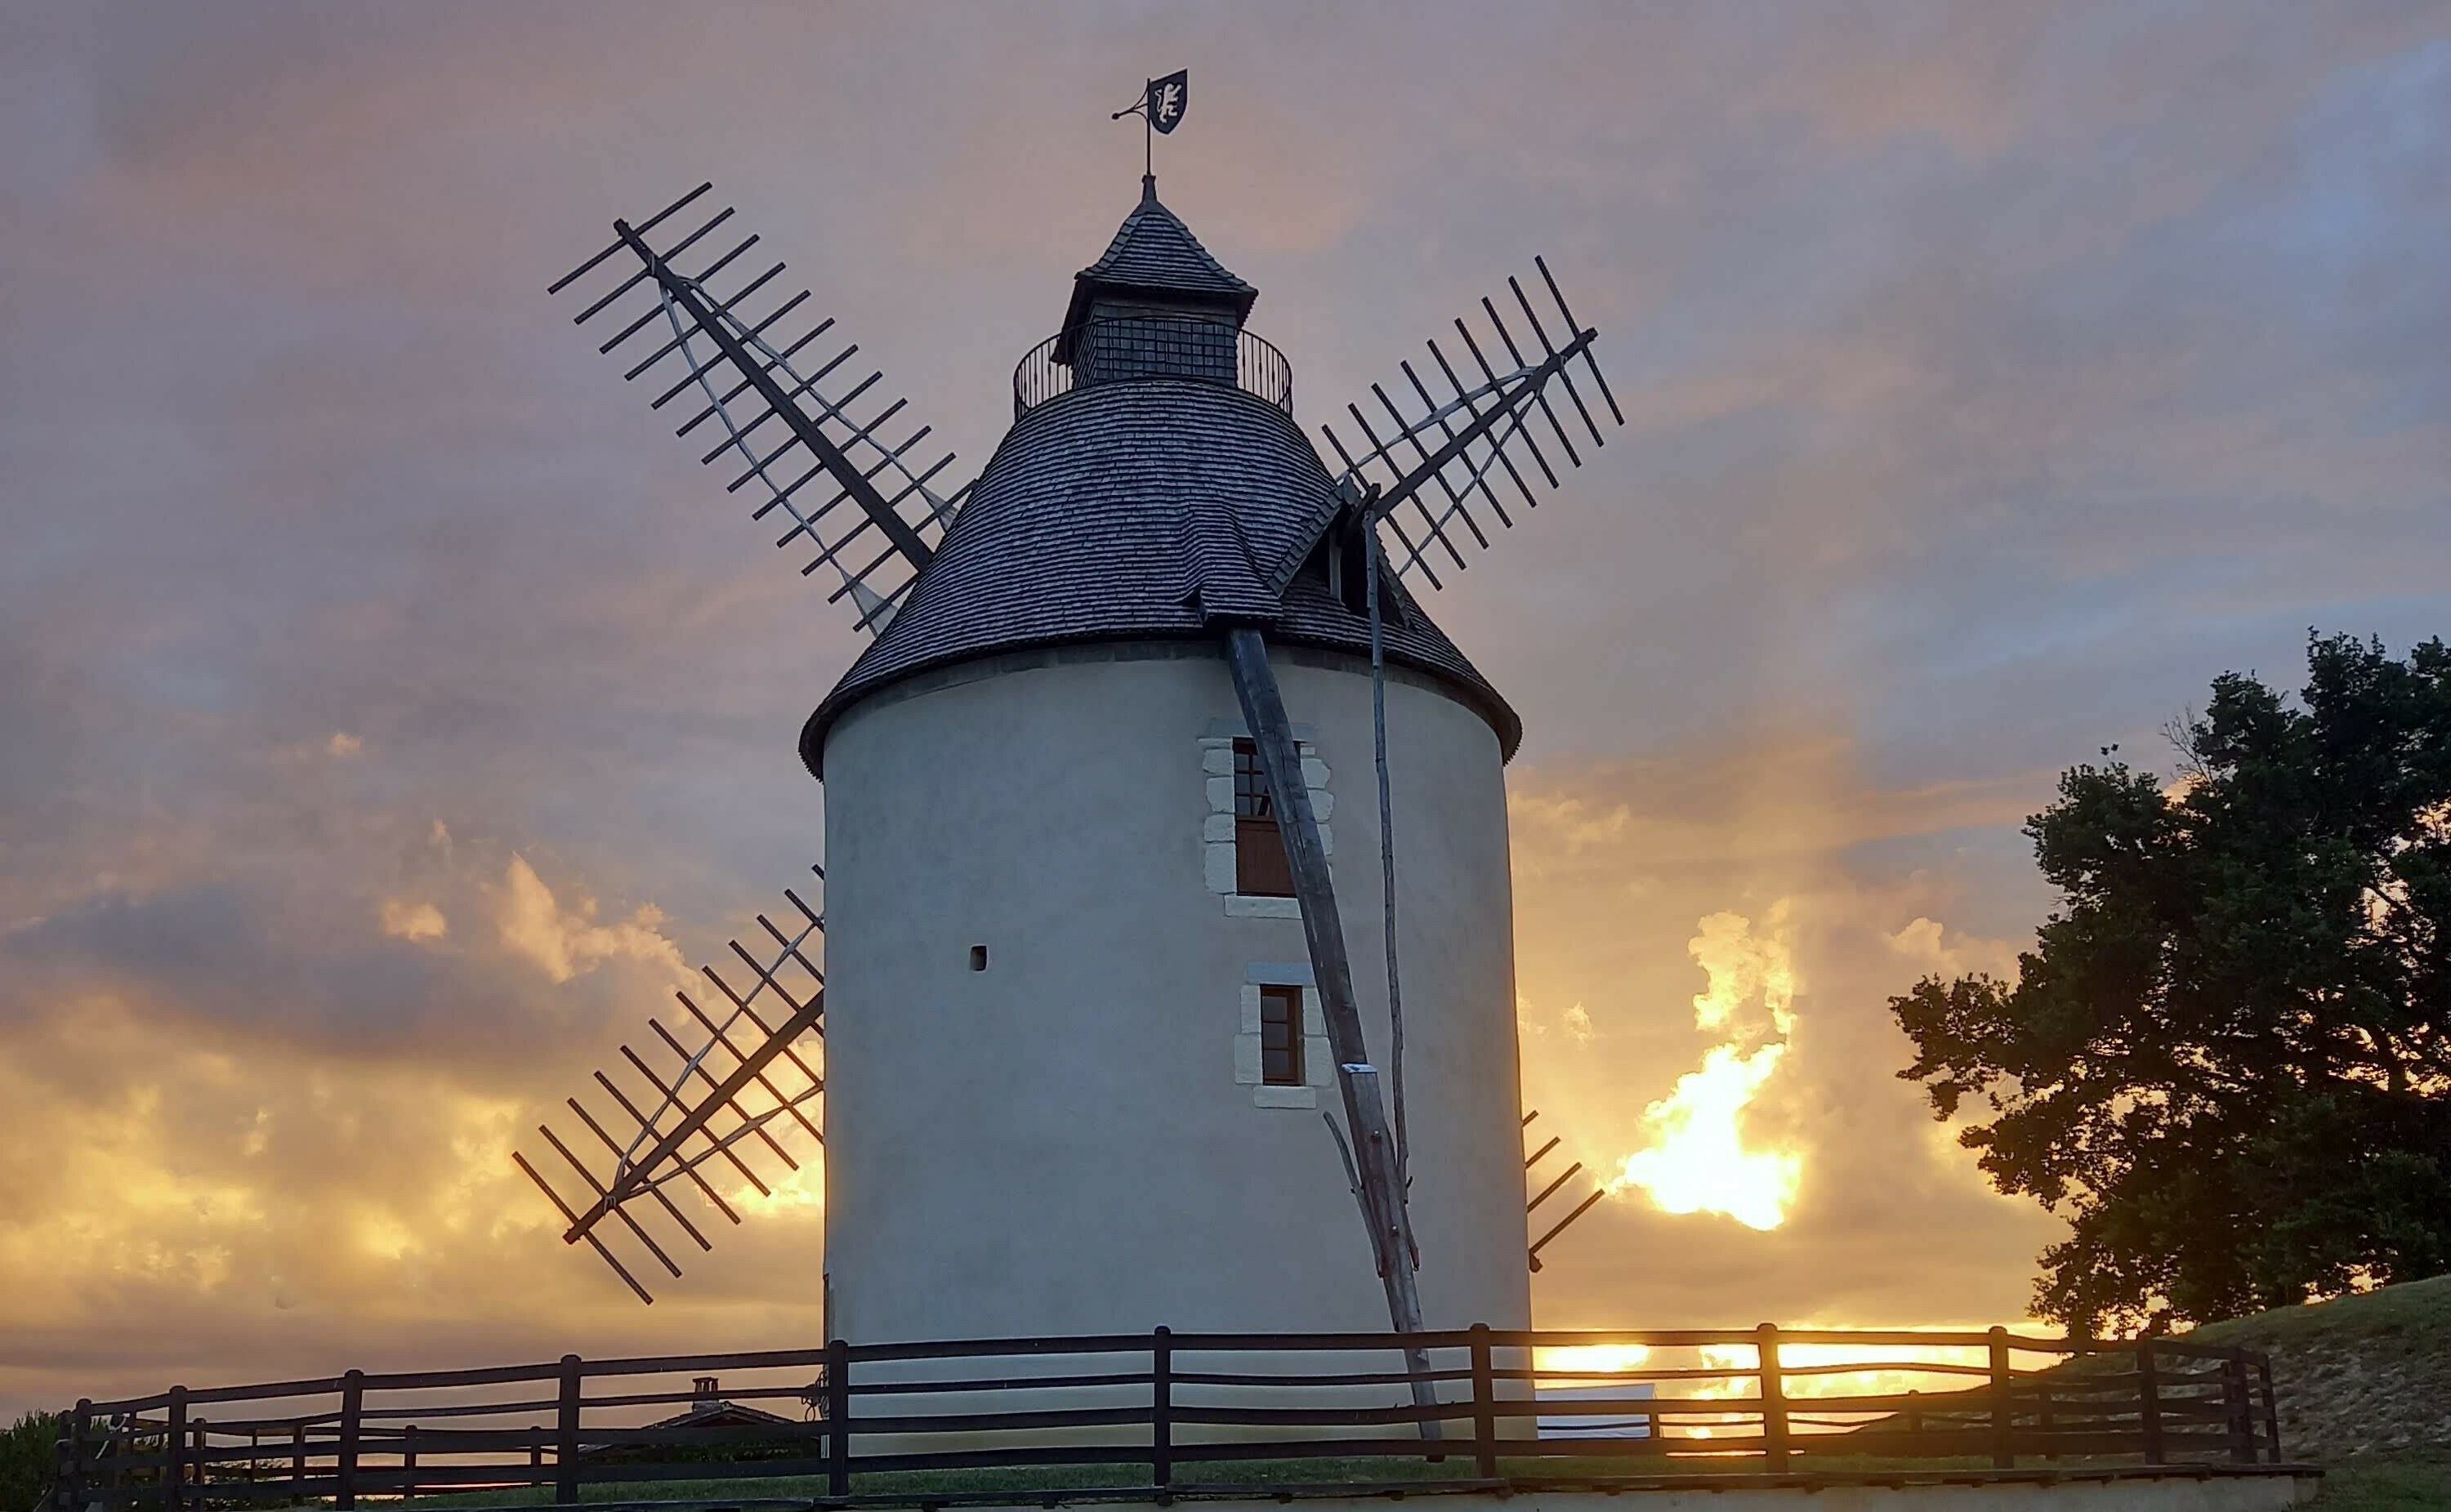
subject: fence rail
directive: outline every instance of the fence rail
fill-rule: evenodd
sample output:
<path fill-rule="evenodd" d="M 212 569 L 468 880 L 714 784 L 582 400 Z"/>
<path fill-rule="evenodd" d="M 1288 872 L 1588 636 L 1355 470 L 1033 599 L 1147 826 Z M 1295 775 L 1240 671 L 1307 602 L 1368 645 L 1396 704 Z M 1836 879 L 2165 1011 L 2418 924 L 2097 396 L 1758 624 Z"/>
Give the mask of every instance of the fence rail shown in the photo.
<path fill-rule="evenodd" d="M 1418 1334 L 1146 1334 L 868 1345 L 584 1361 L 428 1372 L 365 1373 L 79 1403 L 64 1424 L 52 1506 L 58 1511 L 248 1505 L 549 1490 L 559 1505 L 623 1483 L 806 1479 L 808 1501 L 888 1488 L 917 1474 L 1035 1470 L 1067 1486 L 1166 1491 L 1231 1482 L 1260 1463 L 1347 1461 L 1319 1469 L 1349 1482 L 1359 1461 L 1405 1484 L 1796 1469 L 1829 1457 L 1971 1461 L 2012 1471 L 2022 1461 L 2258 1465 L 2282 1462 L 2270 1370 L 2265 1356 L 2166 1341 L 2109 1343 L 1989 1333 L 1790 1330 L 1520 1331 L 1481 1328 Z M 1415 1404 L 1403 1347 L 1424 1350 L 1435 1403 Z"/>
<path fill-rule="evenodd" d="M 1086 322 L 1041 342 L 1019 361 L 1013 374 L 1014 419 L 1071 390 L 1110 383 L 1151 378 L 1181 379 L 1237 388 L 1292 414 L 1292 375 L 1289 361 L 1267 341 L 1228 322 L 1155 311 Z"/>

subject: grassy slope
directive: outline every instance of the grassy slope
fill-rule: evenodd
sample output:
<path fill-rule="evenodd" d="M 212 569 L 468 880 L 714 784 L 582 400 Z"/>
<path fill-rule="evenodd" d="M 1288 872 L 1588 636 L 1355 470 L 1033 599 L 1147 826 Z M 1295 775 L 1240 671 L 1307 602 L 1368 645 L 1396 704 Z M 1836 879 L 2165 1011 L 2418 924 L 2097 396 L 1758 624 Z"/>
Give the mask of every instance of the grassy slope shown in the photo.
<path fill-rule="evenodd" d="M 2324 1512 L 2394 1512 L 2451 1508 L 2451 1275 L 2301 1307 L 2282 1309 L 2206 1326 L 2189 1336 L 2196 1341 L 2262 1349 L 2272 1357 L 2284 1449 L 2292 1456 L 2331 1466 L 2318 1507 Z"/>

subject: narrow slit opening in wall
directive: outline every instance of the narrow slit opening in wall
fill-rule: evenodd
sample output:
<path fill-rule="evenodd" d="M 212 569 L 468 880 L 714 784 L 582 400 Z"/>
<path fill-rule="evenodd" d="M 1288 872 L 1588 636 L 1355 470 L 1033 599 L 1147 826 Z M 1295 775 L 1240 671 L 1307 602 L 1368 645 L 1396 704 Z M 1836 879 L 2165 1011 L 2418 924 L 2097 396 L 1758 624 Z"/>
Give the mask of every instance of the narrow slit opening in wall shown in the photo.
<path fill-rule="evenodd" d="M 983 972 L 988 969 L 989 959 L 988 947 L 984 944 L 973 944 L 969 951 L 969 969 L 974 972 Z"/>
<path fill-rule="evenodd" d="M 1262 986 L 1261 991 L 1261 1027 L 1262 1080 L 1264 1085 L 1288 1087 L 1304 1086 L 1303 992 L 1298 986 Z"/>
<path fill-rule="evenodd" d="M 1236 892 L 1245 896 L 1290 897 L 1296 895 L 1284 836 L 1254 740 L 1237 737 L 1233 744 Z"/>

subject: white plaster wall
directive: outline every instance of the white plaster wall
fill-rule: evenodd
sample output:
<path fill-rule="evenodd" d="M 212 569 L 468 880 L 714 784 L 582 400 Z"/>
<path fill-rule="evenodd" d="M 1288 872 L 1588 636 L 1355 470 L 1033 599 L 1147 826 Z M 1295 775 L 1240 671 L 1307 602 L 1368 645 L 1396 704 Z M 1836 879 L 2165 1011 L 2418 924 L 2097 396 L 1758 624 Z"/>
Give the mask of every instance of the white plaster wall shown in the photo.
<path fill-rule="evenodd" d="M 1208 883 L 1203 847 L 1209 807 L 1201 740 L 1241 717 L 1227 667 L 1208 646 L 1156 643 L 1003 658 L 883 691 L 843 717 L 828 738 L 827 1258 L 836 1334 L 859 1342 L 1115 1331 L 1385 1329 L 1384 1301 L 1335 1149 L 1317 1110 L 1262 1106 L 1235 1076 L 1244 989 L 1253 965 L 1307 960 L 1299 919 L 1227 915 Z M 1400 676 L 1388 687 L 1408 1050 L 1406 1067 L 1422 1297 L 1430 1326 L 1529 1326 L 1506 822 L 1499 742 L 1484 719 L 1424 680 Z M 1367 667 L 1350 659 L 1275 648 L 1287 708 L 1333 776 L 1337 889 L 1373 1059 L 1388 1061 Z M 974 944 L 990 947 L 989 971 L 969 970 Z"/>

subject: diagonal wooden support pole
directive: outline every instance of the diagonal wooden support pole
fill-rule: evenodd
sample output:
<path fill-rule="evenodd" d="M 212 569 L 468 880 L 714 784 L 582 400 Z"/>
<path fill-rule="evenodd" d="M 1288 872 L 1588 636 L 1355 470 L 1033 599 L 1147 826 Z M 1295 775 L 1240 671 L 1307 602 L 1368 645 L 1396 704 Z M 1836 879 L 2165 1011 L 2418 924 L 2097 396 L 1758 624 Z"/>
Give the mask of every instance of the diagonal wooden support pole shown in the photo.
<path fill-rule="evenodd" d="M 1416 1251 L 1398 1169 L 1397 1153 L 1376 1070 L 1369 1060 L 1325 851 L 1277 680 L 1260 631 L 1237 626 L 1227 634 L 1228 662 L 1278 818 L 1300 907 L 1327 1038 L 1335 1057 L 1371 1248 L 1384 1288 L 1392 1325 L 1398 1333 L 1420 1332 L 1422 1325 L 1415 1271 Z M 1405 1350 L 1416 1406 L 1437 1405 L 1425 1350 Z M 1422 1424 L 1424 1438 L 1440 1438 L 1440 1422 L 1426 1417 Z"/>

